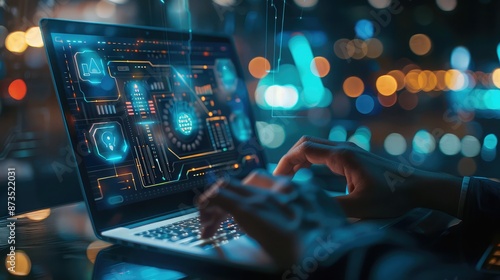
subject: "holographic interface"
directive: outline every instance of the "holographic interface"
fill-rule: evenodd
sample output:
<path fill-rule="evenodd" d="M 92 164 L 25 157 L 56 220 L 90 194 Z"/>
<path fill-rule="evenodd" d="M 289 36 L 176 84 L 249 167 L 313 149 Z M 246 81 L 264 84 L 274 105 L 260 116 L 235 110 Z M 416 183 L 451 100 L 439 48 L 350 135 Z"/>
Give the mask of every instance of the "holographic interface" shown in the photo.
<path fill-rule="evenodd" d="M 85 35 L 67 34 L 53 34 L 52 38 L 66 84 L 65 95 L 76 130 L 78 143 L 74 144 L 76 150 L 83 151 L 82 163 L 85 167 L 93 192 L 97 207 L 103 209 L 124 205 L 177 192 L 188 191 L 195 187 L 204 186 L 221 173 L 234 175 L 245 174 L 263 164 L 256 148 L 255 133 L 249 116 L 250 108 L 246 89 L 234 63 L 235 56 L 229 43 L 219 42 L 173 41 L 156 39 L 148 40 L 133 38 L 109 38 Z"/>

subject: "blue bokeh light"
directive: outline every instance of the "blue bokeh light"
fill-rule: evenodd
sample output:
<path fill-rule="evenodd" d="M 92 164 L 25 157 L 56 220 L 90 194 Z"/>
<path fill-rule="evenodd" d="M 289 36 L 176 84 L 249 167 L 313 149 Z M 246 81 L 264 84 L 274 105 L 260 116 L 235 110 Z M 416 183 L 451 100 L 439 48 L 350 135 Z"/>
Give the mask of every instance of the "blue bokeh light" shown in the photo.
<path fill-rule="evenodd" d="M 365 40 L 373 37 L 374 33 L 374 26 L 372 22 L 368 20 L 364 19 L 362 19 L 357 22 L 355 26 L 355 31 L 357 36 L 362 39 Z"/>
<path fill-rule="evenodd" d="M 484 139 L 484 143 L 483 144 L 485 148 L 492 150 L 496 149 L 498 143 L 498 139 L 497 139 L 496 135 L 492 134 L 488 134 Z"/>
<path fill-rule="evenodd" d="M 370 114 L 374 109 L 375 104 L 374 100 L 371 96 L 367 95 L 360 95 L 356 100 L 356 109 L 362 114 Z"/>
<path fill-rule="evenodd" d="M 452 52 L 451 57 L 451 64 L 452 68 L 457 69 L 463 71 L 467 70 L 469 67 L 471 59 L 471 56 L 469 51 L 466 47 L 460 46 L 455 48 Z"/>

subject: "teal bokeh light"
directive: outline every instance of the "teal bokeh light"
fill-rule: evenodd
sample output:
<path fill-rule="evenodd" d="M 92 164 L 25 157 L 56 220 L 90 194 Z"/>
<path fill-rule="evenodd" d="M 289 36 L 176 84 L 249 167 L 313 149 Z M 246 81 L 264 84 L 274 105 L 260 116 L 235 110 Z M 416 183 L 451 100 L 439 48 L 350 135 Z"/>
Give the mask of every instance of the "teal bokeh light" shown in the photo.
<path fill-rule="evenodd" d="M 302 99 L 306 107 L 316 107 L 320 105 L 324 99 L 325 92 L 326 92 L 323 84 L 320 78 L 312 73 L 310 66 L 314 58 L 312 50 L 308 40 L 304 35 L 296 35 L 289 40 L 289 47 L 298 70 L 302 83 L 303 88 L 302 95 Z"/>
<path fill-rule="evenodd" d="M 451 64 L 452 68 L 457 69 L 461 71 L 464 71 L 468 69 L 471 61 L 471 56 L 469 51 L 466 47 L 460 46 L 455 48 L 452 52 L 451 57 Z"/>
<path fill-rule="evenodd" d="M 498 140 L 495 134 L 490 134 L 485 137 L 483 145 L 484 145 L 484 147 L 490 150 L 495 150 L 498 144 Z"/>
<path fill-rule="evenodd" d="M 423 154 L 429 154 L 433 152 L 435 150 L 436 146 L 436 142 L 434 138 L 428 131 L 424 130 L 419 130 L 415 135 L 415 136 L 412 143 L 413 145 L 413 150 L 418 153 Z"/>

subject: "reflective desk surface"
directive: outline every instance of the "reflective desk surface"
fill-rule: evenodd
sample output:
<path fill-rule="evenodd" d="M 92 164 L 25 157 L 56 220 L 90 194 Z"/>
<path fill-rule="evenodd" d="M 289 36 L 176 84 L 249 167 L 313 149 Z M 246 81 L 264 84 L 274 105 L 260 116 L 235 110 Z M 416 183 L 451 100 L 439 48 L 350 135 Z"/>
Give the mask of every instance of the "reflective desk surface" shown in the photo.
<path fill-rule="evenodd" d="M 252 272 L 237 270 L 237 269 L 169 255 L 116 246 L 97 240 L 93 233 L 84 203 L 79 203 L 27 214 L 18 219 L 16 227 L 16 275 L 7 271 L 5 264 L 0 267 L 0 279 L 234 279 L 236 274 L 241 279 L 282 278 L 278 276 L 266 277 Z M 433 251 L 454 262 L 474 265 L 484 248 L 478 248 L 477 252 L 465 253 L 459 237 L 455 232 L 457 221 L 444 214 L 422 209 L 416 209 L 400 219 L 392 220 L 392 226 L 405 231 L 414 236 L 426 249 Z M 6 242 L 9 233 L 5 220 L 0 222 L 0 252 L 3 257 L 9 254 Z M 387 224 L 387 220 L 375 222 Z"/>

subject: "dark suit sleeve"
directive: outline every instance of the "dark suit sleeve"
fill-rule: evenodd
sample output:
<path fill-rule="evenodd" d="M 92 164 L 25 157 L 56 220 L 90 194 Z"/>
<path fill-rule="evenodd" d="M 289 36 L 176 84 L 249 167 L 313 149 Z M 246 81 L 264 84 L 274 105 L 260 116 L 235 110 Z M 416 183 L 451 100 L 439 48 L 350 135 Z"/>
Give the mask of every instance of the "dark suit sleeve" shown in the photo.
<path fill-rule="evenodd" d="M 464 227 L 468 230 L 479 230 L 483 232 L 490 233 L 498 232 L 500 229 L 500 183 L 490 180 L 482 178 L 473 178 L 470 179 L 465 202 L 463 220 Z"/>
<path fill-rule="evenodd" d="M 483 279 L 484 275 L 479 274 L 470 267 L 445 263 L 436 256 L 420 250 L 412 239 L 404 233 L 387 229 L 381 230 L 374 226 L 361 223 L 335 229 L 330 235 L 317 238 L 317 244 L 310 247 L 310 253 L 301 261 L 283 273 L 282 279 L 294 280 L 303 279 L 351 279 L 355 280 L 368 279 L 376 280 L 397 279 L 414 280 L 427 279 Z"/>

